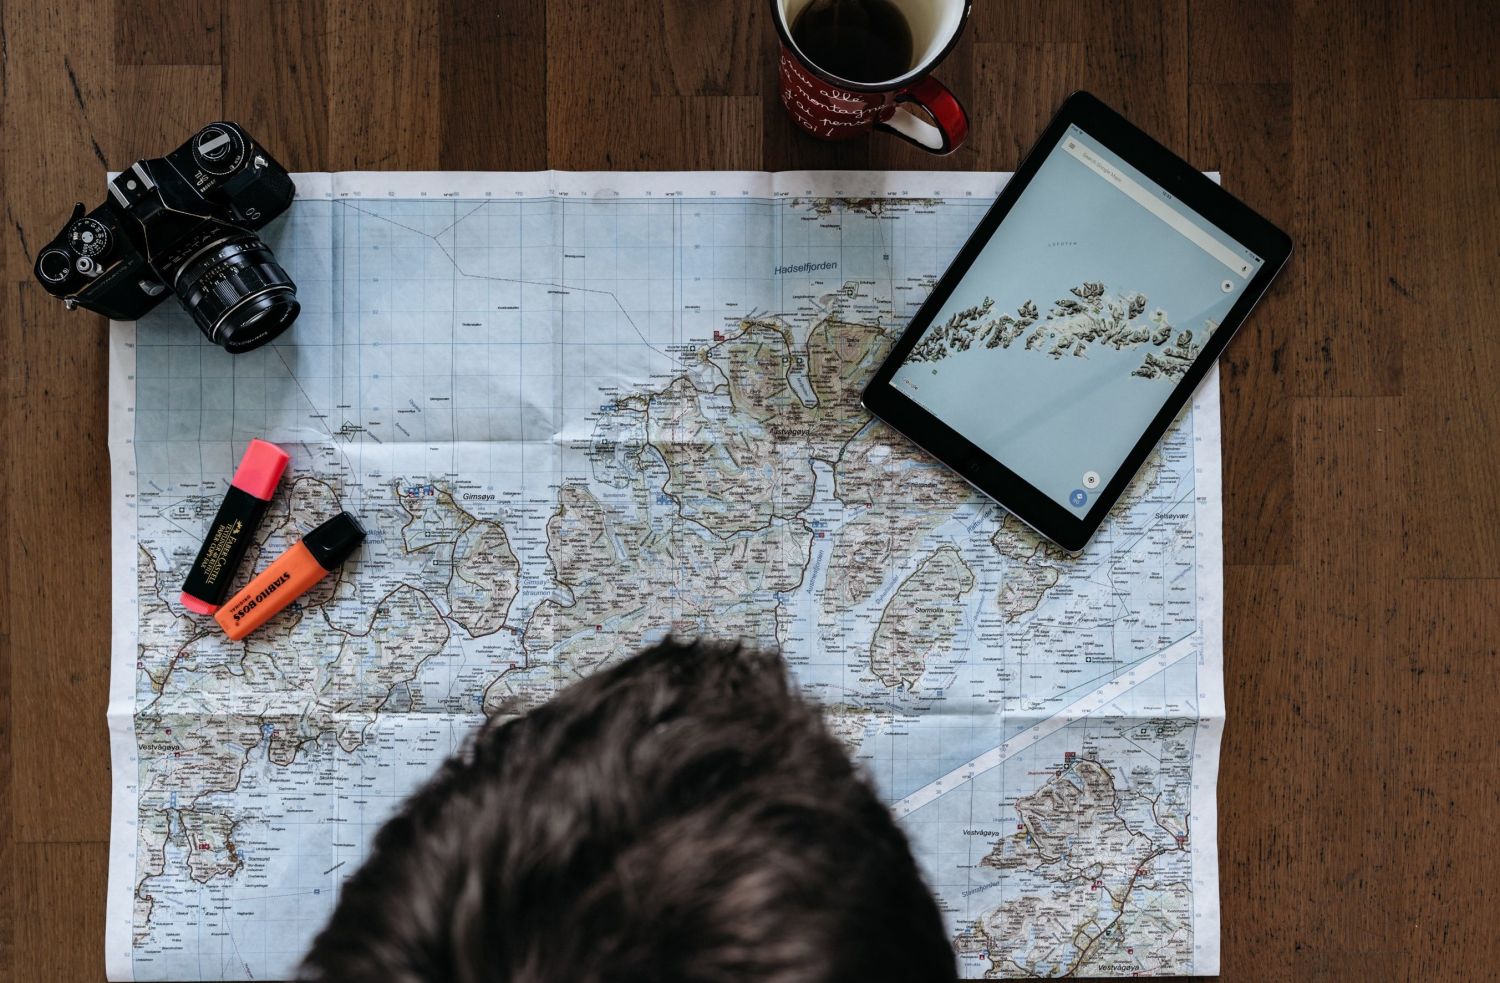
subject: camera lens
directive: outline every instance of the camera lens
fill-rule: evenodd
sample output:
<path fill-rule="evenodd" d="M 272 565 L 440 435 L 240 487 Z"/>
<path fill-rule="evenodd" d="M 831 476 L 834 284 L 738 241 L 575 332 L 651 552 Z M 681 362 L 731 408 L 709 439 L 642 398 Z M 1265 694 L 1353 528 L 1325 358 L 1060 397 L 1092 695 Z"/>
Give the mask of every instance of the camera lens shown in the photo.
<path fill-rule="evenodd" d="M 275 259 L 270 249 L 255 235 L 219 239 L 192 256 L 178 272 L 173 286 L 179 300 L 207 338 L 233 354 L 248 351 L 271 341 L 292 324 L 300 310 L 295 284 Z"/>

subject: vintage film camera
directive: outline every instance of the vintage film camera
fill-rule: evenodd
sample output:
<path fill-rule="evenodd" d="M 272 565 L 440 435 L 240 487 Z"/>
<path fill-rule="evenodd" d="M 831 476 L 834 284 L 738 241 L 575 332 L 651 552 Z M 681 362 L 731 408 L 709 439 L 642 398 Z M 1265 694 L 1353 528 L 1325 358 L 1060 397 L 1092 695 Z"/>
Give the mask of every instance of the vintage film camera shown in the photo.
<path fill-rule="evenodd" d="M 251 350 L 272 340 L 292 324 L 300 310 L 294 283 L 256 233 L 289 208 L 296 189 L 287 172 L 236 123 L 212 122 L 166 157 L 138 161 L 110 182 L 105 202 L 87 214 L 81 201 L 64 229 L 37 255 L 35 275 L 49 293 L 62 298 L 68 310 L 80 307 L 120 320 L 135 320 L 154 308 L 170 289 L 208 339 L 233 354 Z"/>

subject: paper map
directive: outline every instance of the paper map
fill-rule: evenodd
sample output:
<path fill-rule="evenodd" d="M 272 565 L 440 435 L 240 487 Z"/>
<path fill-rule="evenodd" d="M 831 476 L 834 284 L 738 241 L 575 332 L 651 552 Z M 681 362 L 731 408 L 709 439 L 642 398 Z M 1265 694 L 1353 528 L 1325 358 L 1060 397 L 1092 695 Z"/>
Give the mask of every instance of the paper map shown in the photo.
<path fill-rule="evenodd" d="M 274 345 L 236 357 L 206 343 L 172 300 L 138 323 L 112 326 L 110 443 L 113 463 L 114 639 L 110 715 L 115 771 L 106 954 L 110 979 L 275 979 L 290 975 L 382 820 L 488 714 L 521 712 L 671 630 L 776 646 L 898 815 L 945 913 L 965 976 L 1215 974 L 1219 945 L 1214 796 L 1222 709 L 1218 379 L 1213 373 L 1096 539 L 1078 559 L 1056 551 L 862 411 L 858 393 L 1003 183 L 1004 175 L 907 173 L 537 174 L 298 174 L 299 201 L 265 236 L 298 285 L 302 318 Z M 293 459 L 236 587 L 331 513 L 352 510 L 371 533 L 357 557 L 242 644 L 181 608 L 176 597 L 240 453 L 252 436 L 282 444 Z"/>

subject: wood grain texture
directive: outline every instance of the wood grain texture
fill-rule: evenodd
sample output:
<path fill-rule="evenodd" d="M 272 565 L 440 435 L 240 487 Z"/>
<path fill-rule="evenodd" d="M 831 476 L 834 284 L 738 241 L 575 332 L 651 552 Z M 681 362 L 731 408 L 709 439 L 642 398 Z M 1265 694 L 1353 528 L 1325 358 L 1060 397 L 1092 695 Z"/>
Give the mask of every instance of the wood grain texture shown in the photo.
<path fill-rule="evenodd" d="M 1262 563 L 1289 563 L 1296 524 L 1287 520 L 1294 505 L 1287 476 L 1293 467 L 1290 422 L 1291 368 L 1288 353 L 1292 341 L 1286 326 L 1298 316 L 1294 291 L 1282 289 L 1265 298 L 1221 359 L 1221 399 L 1225 432 L 1237 438 L 1224 441 L 1223 458 L 1226 557 Z M 1196 83 L 1192 84 L 1189 153 L 1194 161 L 1215 161 L 1224 181 L 1275 223 L 1287 228 L 1296 214 L 1284 150 L 1290 138 L 1290 87 L 1284 84 Z M 1295 254 L 1285 275 L 1290 281 L 1300 269 L 1301 258 Z"/>
<path fill-rule="evenodd" d="M 1441 912 L 1476 908 L 1493 899 L 1500 872 L 1500 856 L 1491 825 L 1500 809 L 1500 736 L 1476 721 L 1494 720 L 1500 697 L 1500 579 L 1408 579 L 1403 590 L 1413 616 L 1406 619 L 1401 663 L 1403 708 L 1398 720 L 1394 753 L 1403 783 L 1401 838 L 1393 855 L 1406 886 L 1399 896 L 1398 920 L 1406 932 L 1408 966 L 1493 967 L 1500 958 L 1500 935 L 1478 913 L 1462 918 L 1438 917 Z M 1433 842 L 1444 842 L 1445 849 L 1433 850 Z"/>
<path fill-rule="evenodd" d="M 1421 98 L 1465 98 L 1488 99 L 1500 97 L 1500 60 L 1494 56 L 1500 49 L 1500 22 L 1491 0 L 1461 0 L 1447 3 L 1413 3 L 1406 6 L 1402 37 L 1411 47 L 1411 54 L 1402 61 L 1406 72 L 1407 94 Z"/>
<path fill-rule="evenodd" d="M 457 170 L 539 170 L 547 168 L 546 58 L 547 46 L 545 5 L 541 3 L 511 4 L 505 16 L 496 16 L 492 0 L 443 0 L 440 9 L 441 90 L 439 168 Z"/>
<path fill-rule="evenodd" d="M 5 978 L 17 981 L 72 981 L 102 979 L 102 941 L 104 929 L 104 905 L 81 902 L 80 889 L 94 882 L 102 884 L 107 875 L 108 847 L 104 842 L 52 844 L 19 844 L 15 849 L 11 877 L 21 911 L 16 926 L 12 973 Z"/>
<path fill-rule="evenodd" d="M 1291 5 L 1296 38 L 1290 52 L 1293 67 L 1291 165 L 1298 210 L 1290 231 L 1297 244 L 1302 274 L 1294 281 L 1301 295 L 1302 315 L 1291 351 L 1299 395 L 1390 395 L 1400 392 L 1402 380 L 1401 332 L 1393 329 L 1398 292 L 1389 284 L 1400 264 L 1397 238 L 1400 227 L 1403 156 L 1399 139 L 1401 90 L 1397 68 L 1408 49 L 1399 36 L 1399 15 L 1391 2 L 1337 4 L 1305 0 Z"/>
<path fill-rule="evenodd" d="M 1409 405 L 1416 438 L 1413 443 L 1416 500 L 1427 505 L 1413 516 L 1409 572 L 1425 577 L 1500 576 L 1500 494 L 1493 457 L 1500 433 L 1500 349 L 1496 317 L 1475 312 L 1495 286 L 1500 244 L 1500 170 L 1493 161 L 1500 146 L 1500 100 L 1429 100 L 1408 105 L 1404 118 L 1408 201 L 1421 205 L 1420 219 L 1403 230 L 1404 267 L 1392 286 L 1399 298 L 1395 310 L 1409 349 L 1425 357 L 1408 359 Z"/>
<path fill-rule="evenodd" d="M 121 65 L 219 65 L 221 60 L 220 35 L 222 8 L 218 0 L 156 0 L 150 4 L 125 0 L 114 4 L 114 62 Z"/>
<path fill-rule="evenodd" d="M 234 41 L 222 47 L 222 104 L 268 148 L 282 165 L 291 171 L 311 171 L 328 166 L 331 109 L 326 94 L 328 90 L 328 21 L 323 0 L 233 0 L 224 7 L 225 34 Z"/>
<path fill-rule="evenodd" d="M 1487 296 L 1500 275 L 1500 12 L 1485 0 L 1432 3 L 1349 0 L 980 0 L 968 34 L 939 71 L 973 116 L 972 142 L 950 158 L 935 161 L 889 137 L 820 144 L 790 127 L 776 96 L 775 40 L 764 0 L 393 0 L 375 5 L 358 0 L 19 0 L 1 5 L 0 189 L 6 209 L 0 236 L 0 554 L 12 581 L 0 605 L 0 980 L 100 980 L 110 784 L 107 739 L 109 517 L 104 328 L 94 317 L 64 314 L 31 280 L 31 260 L 76 200 L 99 201 L 105 169 L 172 148 L 200 123 L 219 115 L 245 122 L 290 169 L 1011 168 L 1064 94 L 1084 86 L 1121 108 L 1290 230 L 1299 248 L 1283 278 L 1227 352 L 1224 371 L 1227 722 L 1219 787 L 1224 979 L 1479 979 L 1500 956 L 1493 920 L 1500 751 L 1493 729 L 1500 655 L 1500 334 Z"/>
<path fill-rule="evenodd" d="M 437 0 L 394 0 L 388 3 L 370 3 L 365 0 L 326 0 L 324 13 L 328 51 L 326 83 L 323 94 L 329 121 L 328 161 L 319 170 L 436 169 L 440 151 L 439 98 L 440 59 L 438 45 L 441 34 Z M 482 126 L 482 114 L 473 121 Z M 264 70 L 275 70 L 273 61 Z"/>

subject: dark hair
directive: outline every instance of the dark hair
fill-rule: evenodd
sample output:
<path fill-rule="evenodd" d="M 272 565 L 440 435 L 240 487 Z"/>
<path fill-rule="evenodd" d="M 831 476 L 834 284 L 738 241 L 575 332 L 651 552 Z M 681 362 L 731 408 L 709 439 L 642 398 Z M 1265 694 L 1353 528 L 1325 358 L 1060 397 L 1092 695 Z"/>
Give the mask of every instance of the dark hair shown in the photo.
<path fill-rule="evenodd" d="M 955 979 L 954 957 L 937 906 L 923 884 L 903 833 L 812 708 L 790 690 L 781 658 L 731 647 L 669 641 L 575 685 L 526 716 L 484 729 L 378 832 L 369 860 L 345 884 L 338 905 L 303 964 L 302 979 L 354 983 L 590 983 L 938 981 Z"/>

